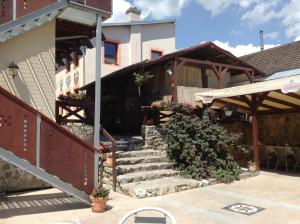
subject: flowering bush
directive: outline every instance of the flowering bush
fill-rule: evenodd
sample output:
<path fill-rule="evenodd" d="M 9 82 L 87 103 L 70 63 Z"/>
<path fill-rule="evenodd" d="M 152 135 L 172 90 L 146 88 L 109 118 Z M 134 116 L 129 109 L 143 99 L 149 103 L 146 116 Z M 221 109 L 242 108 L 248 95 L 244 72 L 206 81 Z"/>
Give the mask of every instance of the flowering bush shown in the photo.
<path fill-rule="evenodd" d="M 174 163 L 177 168 L 183 173 L 195 179 L 203 179 L 213 177 L 223 182 L 229 182 L 239 178 L 240 170 L 238 166 L 229 155 L 228 150 L 229 148 L 234 146 L 237 140 L 237 136 L 229 136 L 223 128 L 216 122 L 214 112 L 208 109 L 203 111 L 200 117 L 196 116 L 192 107 L 183 105 L 179 105 L 174 108 L 175 115 L 172 118 L 167 124 L 167 137 L 168 143 L 167 154 L 170 161 Z"/>

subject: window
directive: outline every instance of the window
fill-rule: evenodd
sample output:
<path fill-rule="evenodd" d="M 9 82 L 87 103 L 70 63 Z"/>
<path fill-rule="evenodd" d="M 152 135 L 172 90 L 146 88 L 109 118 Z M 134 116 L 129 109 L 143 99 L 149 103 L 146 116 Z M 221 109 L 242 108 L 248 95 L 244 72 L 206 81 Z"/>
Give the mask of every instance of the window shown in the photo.
<path fill-rule="evenodd" d="M 118 53 L 118 44 L 116 43 L 108 42 L 104 42 L 104 60 L 105 64 L 113 64 L 117 65 L 118 63 L 117 57 Z"/>
<path fill-rule="evenodd" d="M 151 50 L 151 59 L 155 59 L 161 56 L 162 56 L 162 51 L 155 50 Z"/>

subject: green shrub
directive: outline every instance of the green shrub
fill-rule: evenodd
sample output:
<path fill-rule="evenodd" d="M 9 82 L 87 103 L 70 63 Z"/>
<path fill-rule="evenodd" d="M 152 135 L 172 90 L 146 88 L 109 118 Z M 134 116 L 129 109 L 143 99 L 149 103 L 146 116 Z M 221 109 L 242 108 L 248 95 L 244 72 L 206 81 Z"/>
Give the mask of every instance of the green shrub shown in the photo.
<path fill-rule="evenodd" d="M 109 194 L 109 190 L 104 188 L 105 187 L 99 186 L 98 187 L 94 189 L 91 195 L 93 196 L 91 197 L 98 198 L 104 198 L 108 196 Z"/>
<path fill-rule="evenodd" d="M 173 108 L 175 114 L 171 120 L 166 124 L 168 146 L 167 153 L 169 160 L 185 175 L 187 175 L 195 179 L 200 179 L 214 177 L 223 182 L 229 182 L 238 178 L 240 171 L 238 166 L 228 154 L 228 149 L 236 143 L 238 136 L 228 135 L 225 130 L 217 122 L 215 114 L 212 110 L 207 109 L 200 113 L 197 110 L 198 116 L 196 115 L 194 110 L 189 106 L 185 105 L 178 105 Z"/>

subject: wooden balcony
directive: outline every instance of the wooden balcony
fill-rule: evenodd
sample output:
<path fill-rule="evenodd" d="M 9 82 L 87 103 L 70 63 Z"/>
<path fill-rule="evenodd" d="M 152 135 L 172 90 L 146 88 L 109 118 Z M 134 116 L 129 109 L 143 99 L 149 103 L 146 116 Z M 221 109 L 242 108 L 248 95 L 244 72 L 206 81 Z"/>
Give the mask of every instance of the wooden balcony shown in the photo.
<path fill-rule="evenodd" d="M 31 14 L 47 7 L 50 7 L 56 4 L 68 4 L 80 6 L 84 6 L 90 9 L 102 11 L 111 15 L 112 11 L 112 0 L 69 0 L 71 1 L 63 0 L 42 0 L 44 1 L 31 0 L 21 1 L 17 0 L 15 7 L 13 1 L 14 0 L 5 0 L 1 1 L 0 8 L 0 25 L 16 20 L 24 16 Z"/>

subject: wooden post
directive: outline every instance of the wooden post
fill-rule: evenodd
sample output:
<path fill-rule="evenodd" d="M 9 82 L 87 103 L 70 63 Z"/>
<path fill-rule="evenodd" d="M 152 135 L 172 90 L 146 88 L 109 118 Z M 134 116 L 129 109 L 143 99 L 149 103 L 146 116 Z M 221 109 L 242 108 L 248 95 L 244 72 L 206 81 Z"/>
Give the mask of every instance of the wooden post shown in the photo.
<path fill-rule="evenodd" d="M 172 85 L 172 100 L 174 104 L 177 104 L 178 101 L 177 96 L 177 82 L 178 66 L 178 62 L 175 58 L 173 65 L 173 70 Z"/>
<path fill-rule="evenodd" d="M 206 69 L 205 67 L 201 67 L 201 71 L 202 83 L 202 88 L 208 88 L 208 80 L 207 76 Z"/>
<path fill-rule="evenodd" d="M 259 151 L 259 144 L 258 127 L 258 123 L 257 118 L 258 120 L 257 107 L 257 99 L 255 94 L 253 95 L 252 96 L 252 133 L 253 151 L 253 159 L 256 164 L 257 168 L 257 170 L 260 170 L 260 166 Z"/>

